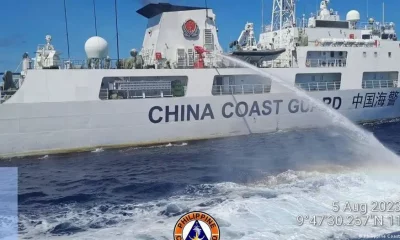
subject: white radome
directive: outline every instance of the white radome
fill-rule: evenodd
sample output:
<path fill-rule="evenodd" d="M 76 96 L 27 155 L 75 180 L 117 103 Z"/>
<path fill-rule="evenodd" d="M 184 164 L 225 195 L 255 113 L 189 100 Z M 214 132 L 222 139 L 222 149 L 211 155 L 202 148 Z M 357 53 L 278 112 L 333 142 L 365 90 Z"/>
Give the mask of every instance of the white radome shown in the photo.
<path fill-rule="evenodd" d="M 346 21 L 355 21 L 355 22 L 360 20 L 360 14 L 359 12 L 355 10 L 352 10 L 348 12 L 346 16 Z"/>
<path fill-rule="evenodd" d="M 86 41 L 85 46 L 85 51 L 88 59 L 89 58 L 106 58 L 108 54 L 108 44 L 106 40 L 102 38 L 97 36 L 93 36 Z"/>

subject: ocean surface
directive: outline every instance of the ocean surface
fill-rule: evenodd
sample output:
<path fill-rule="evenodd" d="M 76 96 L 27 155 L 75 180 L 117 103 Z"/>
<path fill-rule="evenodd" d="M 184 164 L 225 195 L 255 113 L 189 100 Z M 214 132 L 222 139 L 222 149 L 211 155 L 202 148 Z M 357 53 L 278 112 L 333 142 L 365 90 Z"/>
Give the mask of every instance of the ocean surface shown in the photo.
<path fill-rule="evenodd" d="M 367 144 L 361 139 L 349 138 L 346 129 L 330 127 L 321 129 L 282 131 L 271 133 L 150 147 L 107 150 L 98 149 L 92 152 L 9 159 L 0 162 L 0 167 L 18 167 L 19 233 L 21 239 L 122 239 L 151 240 L 172 239 L 174 226 L 179 217 L 189 211 L 204 211 L 213 216 L 219 224 L 222 239 L 262 240 L 333 239 L 359 239 L 400 231 L 400 222 L 390 223 L 387 218 L 400 216 L 400 212 L 381 211 L 373 214 L 385 217 L 386 221 L 379 226 L 370 221 L 358 227 L 345 218 L 364 216 L 359 211 L 335 212 L 331 209 L 333 202 L 358 204 L 367 203 L 371 213 L 373 201 L 400 202 L 400 158 L 390 156 L 385 149 Z M 396 154 L 400 154 L 400 120 L 361 125 L 369 131 L 385 146 Z M 344 218 L 344 223 L 336 222 L 330 227 L 326 221 L 316 226 L 306 220 L 300 225 L 298 219 L 332 215 Z"/>

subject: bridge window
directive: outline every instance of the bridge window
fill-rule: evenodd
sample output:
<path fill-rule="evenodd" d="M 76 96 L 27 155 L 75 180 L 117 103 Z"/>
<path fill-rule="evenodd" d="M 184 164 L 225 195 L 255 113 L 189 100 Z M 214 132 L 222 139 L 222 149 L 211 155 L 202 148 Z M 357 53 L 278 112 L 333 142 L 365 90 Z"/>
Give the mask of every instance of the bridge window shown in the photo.
<path fill-rule="evenodd" d="M 369 34 L 363 34 L 362 37 L 362 39 L 371 39 L 371 35 Z"/>
<path fill-rule="evenodd" d="M 344 67 L 346 66 L 347 58 L 347 52 L 339 51 L 330 51 L 328 55 L 327 52 L 319 51 L 310 51 L 307 53 L 306 66 L 307 67 Z"/>
<path fill-rule="evenodd" d="M 392 54 L 391 52 L 388 52 L 388 57 L 391 58 Z"/>
<path fill-rule="evenodd" d="M 365 72 L 363 73 L 362 84 L 362 88 L 388 88 L 397 87 L 398 85 L 398 78 L 399 72 L 397 71 L 389 71 L 387 72 Z"/>
<path fill-rule="evenodd" d="M 188 78 L 187 76 L 165 76 L 161 77 L 157 76 L 135 76 L 133 77 L 104 77 L 102 81 L 99 96 L 100 100 L 131 99 L 152 98 L 175 97 L 183 97 L 186 93 Z"/>
<path fill-rule="evenodd" d="M 308 73 L 304 74 L 302 73 L 300 74 L 296 74 L 295 83 L 296 86 L 304 90 L 309 91 L 327 91 L 338 90 L 340 89 L 341 81 L 341 73 Z"/>
<path fill-rule="evenodd" d="M 261 76 L 257 75 L 218 75 L 214 77 L 212 89 L 212 95 L 218 95 L 255 94 L 269 93 L 271 90 L 271 80 Z"/>

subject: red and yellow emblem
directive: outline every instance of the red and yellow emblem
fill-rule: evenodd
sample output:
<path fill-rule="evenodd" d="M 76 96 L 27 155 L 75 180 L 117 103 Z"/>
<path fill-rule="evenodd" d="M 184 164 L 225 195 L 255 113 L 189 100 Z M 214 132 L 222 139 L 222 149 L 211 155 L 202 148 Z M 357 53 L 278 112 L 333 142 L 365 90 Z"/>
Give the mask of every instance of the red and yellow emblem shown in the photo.
<path fill-rule="evenodd" d="M 182 26 L 183 33 L 185 37 L 193 38 L 198 36 L 200 31 L 198 26 L 196 22 L 194 20 L 190 19 L 189 19 L 185 21 Z"/>
<path fill-rule="evenodd" d="M 176 240 L 220 240 L 220 232 L 219 227 L 217 223 L 213 217 L 206 213 L 198 211 L 193 211 L 195 212 L 190 212 L 182 216 L 177 222 L 174 229 L 174 235 L 173 239 Z"/>

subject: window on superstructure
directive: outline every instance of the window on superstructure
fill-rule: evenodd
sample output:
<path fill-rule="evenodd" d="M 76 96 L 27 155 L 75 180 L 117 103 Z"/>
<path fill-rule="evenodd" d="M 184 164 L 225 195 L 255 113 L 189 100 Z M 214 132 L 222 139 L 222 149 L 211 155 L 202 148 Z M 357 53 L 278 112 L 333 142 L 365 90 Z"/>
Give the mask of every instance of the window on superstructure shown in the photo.
<path fill-rule="evenodd" d="M 395 71 L 389 71 L 387 72 L 365 72 L 363 73 L 362 84 L 362 88 L 366 89 L 367 88 L 389 88 L 396 87 L 397 85 L 398 80 L 399 72 Z"/>
<path fill-rule="evenodd" d="M 295 81 L 295 86 L 307 91 L 331 91 L 338 90 L 340 89 L 341 81 L 341 73 L 298 73 L 300 74 L 296 74 Z"/>
<path fill-rule="evenodd" d="M 378 53 L 377 55 L 377 52 L 374 52 L 374 56 L 377 57 Z"/>
<path fill-rule="evenodd" d="M 363 57 L 366 57 L 367 53 L 366 55 L 366 52 L 363 52 Z"/>
<path fill-rule="evenodd" d="M 345 51 L 330 51 L 326 52 L 318 51 L 309 51 L 307 54 L 306 63 L 306 67 L 312 67 L 310 68 L 319 67 L 345 67 L 347 66 L 346 61 L 347 63 L 347 52 Z"/>
<path fill-rule="evenodd" d="M 188 78 L 187 76 L 165 76 L 161 77 L 157 76 L 128 76 L 126 77 L 104 77 L 102 81 L 99 93 L 99 98 L 102 100 L 129 99 L 155 98 L 174 97 L 182 97 L 186 95 L 186 91 Z"/>
<path fill-rule="evenodd" d="M 388 52 L 388 56 L 390 59 L 392 55 L 391 52 Z"/>
<path fill-rule="evenodd" d="M 363 34 L 362 37 L 362 39 L 371 39 L 371 35 L 367 34 Z"/>
<path fill-rule="evenodd" d="M 261 76 L 257 75 L 247 75 L 215 75 L 212 88 L 212 95 L 230 95 L 235 94 L 233 95 L 240 94 L 238 95 L 245 94 L 258 94 L 269 93 L 271 90 L 271 80 Z"/>

